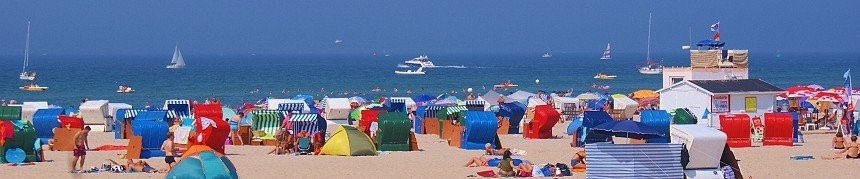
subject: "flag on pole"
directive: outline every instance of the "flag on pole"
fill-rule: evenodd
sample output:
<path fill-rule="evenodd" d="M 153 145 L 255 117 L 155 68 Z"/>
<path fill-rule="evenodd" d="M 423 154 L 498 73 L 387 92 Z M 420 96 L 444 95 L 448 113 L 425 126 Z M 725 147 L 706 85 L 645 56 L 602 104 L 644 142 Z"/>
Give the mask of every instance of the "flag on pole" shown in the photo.
<path fill-rule="evenodd" d="M 711 31 L 714 32 L 719 32 L 719 26 L 720 22 L 719 21 L 717 22 L 716 23 L 711 25 L 710 28 Z"/>
<path fill-rule="evenodd" d="M 850 100 L 852 95 L 853 87 L 851 83 L 850 70 L 850 69 L 844 73 L 843 78 L 845 78 L 844 85 L 844 87 L 847 98 L 848 99 Z"/>
<path fill-rule="evenodd" d="M 710 26 L 710 31 L 715 32 L 713 37 L 714 41 L 720 41 L 720 33 L 719 26 L 720 22 L 719 21 Z"/>

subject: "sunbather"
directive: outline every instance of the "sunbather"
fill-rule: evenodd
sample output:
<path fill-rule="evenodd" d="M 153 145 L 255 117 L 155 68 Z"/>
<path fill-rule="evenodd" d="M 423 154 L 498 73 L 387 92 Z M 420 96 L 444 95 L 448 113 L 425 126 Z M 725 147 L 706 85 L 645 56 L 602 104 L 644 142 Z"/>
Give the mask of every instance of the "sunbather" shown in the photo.
<path fill-rule="evenodd" d="M 841 150 L 837 151 L 834 157 L 823 157 L 826 159 L 844 159 L 842 158 L 849 159 L 860 159 L 860 144 L 858 144 L 857 140 L 857 136 L 853 136 L 851 137 L 851 141 L 849 144 L 848 143 L 846 148 Z"/>
<path fill-rule="evenodd" d="M 128 159 L 126 164 L 125 165 L 121 165 L 113 160 L 108 158 L 108 162 L 109 161 L 115 165 L 119 165 L 124 167 L 126 172 L 137 172 L 154 173 L 159 172 L 159 171 L 152 167 L 146 162 L 142 160 L 137 161 L 139 162 L 135 162 L 131 159 Z M 161 172 L 165 172 L 167 171 L 163 171 Z"/>
<path fill-rule="evenodd" d="M 282 129 L 284 131 L 280 131 L 276 138 L 278 142 L 278 144 L 267 154 L 282 155 L 294 152 L 293 151 L 293 145 L 292 137 L 290 132 Z"/>
<path fill-rule="evenodd" d="M 471 157 L 464 166 L 467 167 L 475 167 L 488 166 L 488 159 L 483 155 L 482 155 L 478 157 Z"/>
<path fill-rule="evenodd" d="M 574 168 L 584 168 L 586 164 L 586 157 L 585 150 L 579 149 L 581 150 L 575 151 L 571 160 L 571 167 Z"/>

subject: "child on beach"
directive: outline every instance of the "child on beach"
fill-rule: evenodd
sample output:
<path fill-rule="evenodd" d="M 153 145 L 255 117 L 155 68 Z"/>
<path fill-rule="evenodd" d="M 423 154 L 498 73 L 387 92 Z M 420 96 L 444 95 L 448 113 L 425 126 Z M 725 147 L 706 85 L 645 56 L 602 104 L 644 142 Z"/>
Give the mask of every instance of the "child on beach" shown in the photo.
<path fill-rule="evenodd" d="M 860 144 L 858 144 L 857 140 L 857 136 L 853 136 L 850 138 L 851 142 L 847 144 L 847 146 L 845 149 L 837 151 L 834 157 L 825 157 L 825 159 L 844 159 L 842 158 L 849 159 L 860 159 Z"/>
<path fill-rule="evenodd" d="M 84 165 L 86 157 L 86 151 L 89 150 L 88 143 L 88 132 L 92 129 L 87 125 L 83 130 L 75 134 L 74 140 L 75 142 L 75 147 L 73 151 L 73 159 L 71 165 L 72 169 L 71 172 L 79 172 L 84 169 Z M 75 165 L 80 160 L 79 164 L 80 170 Z"/>
<path fill-rule="evenodd" d="M 174 167 L 176 163 L 175 157 L 176 155 L 175 149 L 175 145 L 173 141 L 174 137 L 173 133 L 168 133 L 167 138 L 163 143 L 162 147 L 161 145 L 161 150 L 165 152 L 165 161 L 168 166 L 164 171 L 168 171 Z"/>

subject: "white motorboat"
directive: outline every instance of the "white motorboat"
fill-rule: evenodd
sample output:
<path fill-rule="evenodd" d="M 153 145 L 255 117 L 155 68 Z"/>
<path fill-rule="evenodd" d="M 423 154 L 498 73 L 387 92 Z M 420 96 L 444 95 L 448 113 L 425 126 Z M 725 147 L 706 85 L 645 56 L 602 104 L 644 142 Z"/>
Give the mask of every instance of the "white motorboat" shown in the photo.
<path fill-rule="evenodd" d="M 425 75 L 425 71 L 423 71 L 423 67 L 419 67 L 417 70 L 413 71 L 414 70 L 399 71 L 395 71 L 395 74 L 408 75 Z"/>
<path fill-rule="evenodd" d="M 186 64 L 185 65 L 184 59 L 181 54 L 180 50 L 178 48 L 178 43 L 175 47 L 175 48 L 172 59 L 170 64 L 166 66 L 166 68 L 171 69 L 177 69 L 184 68 Z"/>
<path fill-rule="evenodd" d="M 410 60 L 405 61 L 404 63 L 410 65 L 416 65 L 422 67 L 436 67 L 429 59 L 429 57 L 425 55 L 421 55 L 421 56 L 414 58 Z"/>
<path fill-rule="evenodd" d="M 115 92 L 120 93 L 133 93 L 134 91 L 130 86 L 124 85 L 120 85 L 117 91 Z"/>

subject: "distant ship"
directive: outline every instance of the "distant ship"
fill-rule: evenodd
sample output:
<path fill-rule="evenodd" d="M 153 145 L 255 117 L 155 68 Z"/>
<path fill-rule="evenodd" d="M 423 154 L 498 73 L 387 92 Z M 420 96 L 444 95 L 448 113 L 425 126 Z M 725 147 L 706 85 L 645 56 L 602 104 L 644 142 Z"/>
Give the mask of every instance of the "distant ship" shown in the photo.
<path fill-rule="evenodd" d="M 601 58 L 599 59 L 604 60 L 610 60 L 611 58 L 611 50 L 610 43 L 607 43 L 606 49 L 605 49 Z"/>
<path fill-rule="evenodd" d="M 418 57 L 414 58 L 410 60 L 405 61 L 404 63 L 410 65 L 417 65 L 421 67 L 436 67 L 429 59 L 429 57 L 425 55 L 421 55 Z"/>
<path fill-rule="evenodd" d="M 601 73 L 599 73 L 592 78 L 596 79 L 607 80 L 611 80 L 617 78 L 617 76 L 615 75 L 609 75 Z"/>
<path fill-rule="evenodd" d="M 650 55 L 651 35 L 651 13 L 649 13 L 648 34 L 647 52 L 646 59 L 646 63 L 645 65 L 638 68 L 638 69 L 641 74 L 652 75 L 658 74 L 662 74 L 663 69 L 663 65 L 662 64 L 651 61 Z"/>
<path fill-rule="evenodd" d="M 548 53 L 545 53 L 540 57 L 545 58 L 550 58 L 553 56 L 551 54 L 547 52 Z"/>
<path fill-rule="evenodd" d="M 169 65 L 166 66 L 166 68 L 171 69 L 177 69 L 184 68 L 186 64 L 185 65 L 184 59 L 181 54 L 180 50 L 178 48 L 178 43 L 175 47 L 175 48 L 172 59 Z"/>

